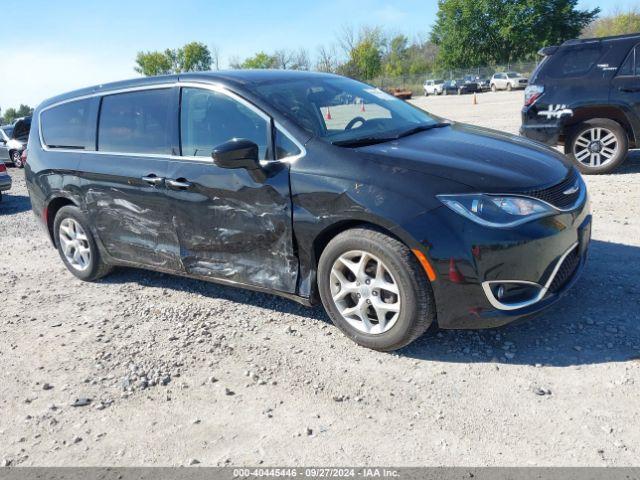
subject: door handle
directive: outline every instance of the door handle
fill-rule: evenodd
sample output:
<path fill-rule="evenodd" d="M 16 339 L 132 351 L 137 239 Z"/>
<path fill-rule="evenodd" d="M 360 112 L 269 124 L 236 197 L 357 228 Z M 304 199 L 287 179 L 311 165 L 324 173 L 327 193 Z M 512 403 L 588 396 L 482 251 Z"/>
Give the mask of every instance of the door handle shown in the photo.
<path fill-rule="evenodd" d="M 183 179 L 178 179 L 174 180 L 166 180 L 166 185 L 170 188 L 178 190 L 185 190 L 191 187 L 192 187 L 193 184 Z"/>
<path fill-rule="evenodd" d="M 640 87 L 622 87 L 621 86 L 620 91 L 627 93 L 631 93 L 640 92 Z"/>
<path fill-rule="evenodd" d="M 145 182 L 150 185 L 155 186 L 159 185 L 164 179 L 161 177 L 159 177 L 154 174 L 150 174 L 150 175 L 142 177 L 141 179 Z"/>

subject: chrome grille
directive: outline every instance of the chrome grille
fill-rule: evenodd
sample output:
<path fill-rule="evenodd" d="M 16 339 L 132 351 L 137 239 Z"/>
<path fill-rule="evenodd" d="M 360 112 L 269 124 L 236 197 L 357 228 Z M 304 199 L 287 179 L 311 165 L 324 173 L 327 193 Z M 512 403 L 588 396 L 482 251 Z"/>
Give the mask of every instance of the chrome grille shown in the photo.
<path fill-rule="evenodd" d="M 564 209 L 572 207 L 576 202 L 580 196 L 582 187 L 584 189 L 583 183 L 580 181 L 578 172 L 573 167 L 568 175 L 563 181 L 556 185 L 545 189 L 526 191 L 525 195 L 540 199 L 552 205 L 557 208 Z M 578 188 L 575 192 L 568 194 L 563 193 L 576 185 L 577 183 Z"/>

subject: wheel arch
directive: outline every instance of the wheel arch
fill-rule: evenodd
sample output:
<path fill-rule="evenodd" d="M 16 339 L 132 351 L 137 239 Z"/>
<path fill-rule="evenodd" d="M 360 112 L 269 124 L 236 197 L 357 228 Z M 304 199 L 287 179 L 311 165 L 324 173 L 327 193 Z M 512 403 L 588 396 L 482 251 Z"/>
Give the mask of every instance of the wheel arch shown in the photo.
<path fill-rule="evenodd" d="M 79 203 L 70 197 L 64 196 L 57 196 L 50 199 L 46 204 L 43 217 L 44 217 L 48 234 L 53 245 L 56 246 L 55 236 L 53 231 L 55 219 L 58 212 L 62 207 L 71 205 L 74 206 L 79 207 Z"/>
<path fill-rule="evenodd" d="M 364 220 L 358 219 L 343 219 L 335 222 L 327 226 L 317 233 L 312 242 L 311 255 L 309 269 L 310 276 L 311 276 L 309 284 L 310 290 L 309 298 L 314 305 L 320 301 L 317 283 L 317 271 L 320 258 L 329 242 L 336 236 L 345 231 L 356 228 L 371 228 L 387 235 L 399 241 L 411 249 L 413 244 L 402 229 L 396 228 L 371 219 Z"/>

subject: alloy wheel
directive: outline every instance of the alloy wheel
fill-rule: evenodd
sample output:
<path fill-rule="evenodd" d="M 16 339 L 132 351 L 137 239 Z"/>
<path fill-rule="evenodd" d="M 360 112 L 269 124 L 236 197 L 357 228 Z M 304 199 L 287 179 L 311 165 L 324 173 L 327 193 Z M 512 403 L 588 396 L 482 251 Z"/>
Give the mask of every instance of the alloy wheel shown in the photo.
<path fill-rule="evenodd" d="M 619 143 L 615 133 L 606 128 L 600 127 L 595 127 L 584 131 L 574 140 L 573 151 L 574 157 L 582 164 L 588 167 L 600 167 L 607 164 L 616 157 L 619 147 Z"/>
<path fill-rule="evenodd" d="M 21 153 L 17 151 L 13 151 L 15 152 L 12 152 L 12 162 L 16 168 L 21 168 L 22 166 Z"/>
<path fill-rule="evenodd" d="M 368 252 L 360 250 L 354 250 L 342 254 L 333 264 L 330 277 L 331 285 L 331 293 L 334 303 L 344 320 L 357 330 L 369 334 L 383 334 L 392 328 L 400 315 L 401 307 L 399 286 L 388 267 L 377 257 Z"/>
<path fill-rule="evenodd" d="M 65 218 L 61 223 L 59 229 L 59 238 L 63 253 L 68 263 L 75 269 L 79 271 L 83 271 L 90 267 L 91 259 L 91 249 L 88 238 L 82 226 L 77 221 L 72 218 Z"/>

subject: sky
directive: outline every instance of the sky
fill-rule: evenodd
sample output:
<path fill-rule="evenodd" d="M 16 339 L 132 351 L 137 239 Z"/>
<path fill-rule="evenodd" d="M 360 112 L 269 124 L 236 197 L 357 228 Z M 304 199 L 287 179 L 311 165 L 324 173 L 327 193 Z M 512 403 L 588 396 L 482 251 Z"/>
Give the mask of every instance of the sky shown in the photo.
<path fill-rule="evenodd" d="M 34 106 L 46 98 L 78 88 L 138 76 L 133 69 L 137 52 L 178 47 L 190 41 L 199 41 L 219 49 L 222 68 L 226 67 L 230 58 L 244 58 L 262 50 L 268 53 L 281 48 L 296 49 L 303 46 L 313 56 L 318 46 L 335 43 L 336 35 L 346 24 L 358 28 L 363 25 L 380 26 L 390 33 L 402 33 L 412 39 L 417 36 L 426 37 L 435 19 L 437 0 L 238 0 L 232 1 L 211 0 L 1 0 L 0 14 L 5 28 L 13 18 L 17 24 L 0 44 L 0 109 L 4 109 L 23 103 Z M 606 13 L 616 7 L 624 9 L 639 4 L 640 0 L 580 0 L 580 8 L 601 7 Z"/>

